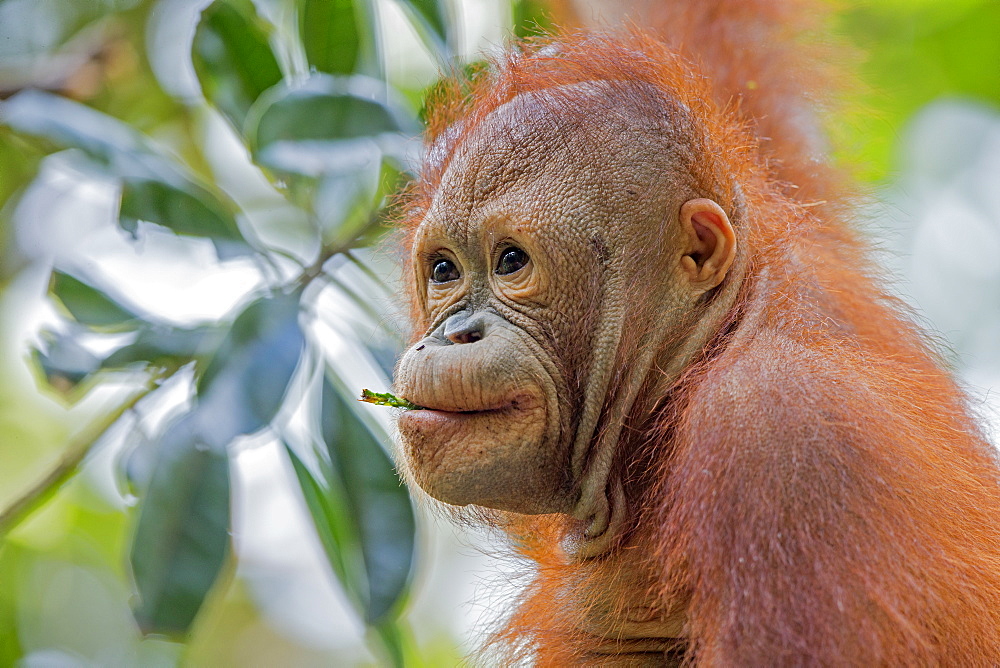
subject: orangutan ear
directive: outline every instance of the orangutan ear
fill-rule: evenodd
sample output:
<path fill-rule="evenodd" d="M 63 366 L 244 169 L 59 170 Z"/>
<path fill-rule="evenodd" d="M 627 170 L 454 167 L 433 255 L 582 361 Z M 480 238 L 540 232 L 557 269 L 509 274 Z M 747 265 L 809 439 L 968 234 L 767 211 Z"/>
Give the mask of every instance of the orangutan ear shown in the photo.
<path fill-rule="evenodd" d="M 721 283 L 733 262 L 736 248 L 736 239 L 733 229 L 726 213 L 715 201 L 704 198 L 688 200 L 681 206 L 679 222 L 686 245 L 684 254 L 681 259 L 681 266 L 692 287 L 700 291 L 707 291 Z"/>

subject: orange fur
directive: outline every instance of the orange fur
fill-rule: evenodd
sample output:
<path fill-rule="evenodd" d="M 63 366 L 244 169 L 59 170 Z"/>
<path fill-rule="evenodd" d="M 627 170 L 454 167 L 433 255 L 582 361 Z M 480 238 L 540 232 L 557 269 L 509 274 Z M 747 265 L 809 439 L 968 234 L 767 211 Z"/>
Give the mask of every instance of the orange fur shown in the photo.
<path fill-rule="evenodd" d="M 655 411 L 630 415 L 615 465 L 632 509 L 627 532 L 615 549 L 642 555 L 643 571 L 635 577 L 666 610 L 682 601 L 687 611 L 685 638 L 675 658 L 703 665 L 997 665 L 1000 661 L 1000 476 L 994 451 L 981 434 L 960 391 L 900 304 L 887 294 L 869 256 L 847 222 L 843 179 L 814 155 L 816 125 L 801 120 L 830 78 L 811 76 L 817 59 L 803 56 L 797 35 L 812 3 L 719 0 L 650 7 L 671 47 L 638 30 L 614 37 L 591 33 L 565 34 L 519 46 L 474 78 L 444 83 L 430 108 L 427 164 L 407 200 L 404 228 L 418 224 L 457 145 L 486 115 L 518 94 L 592 80 L 646 82 L 687 109 L 693 122 L 691 171 L 701 191 L 721 201 L 743 201 L 735 232 L 751 263 L 736 306 L 709 345 L 660 401 Z M 570 518 L 508 516 L 505 526 L 518 550 L 535 564 L 535 577 L 491 645 L 505 663 L 528 658 L 541 667 L 586 663 L 594 640 L 575 626 L 588 600 L 565 597 L 619 567 L 613 558 L 582 563 L 563 556 L 562 541 L 579 527 Z"/>

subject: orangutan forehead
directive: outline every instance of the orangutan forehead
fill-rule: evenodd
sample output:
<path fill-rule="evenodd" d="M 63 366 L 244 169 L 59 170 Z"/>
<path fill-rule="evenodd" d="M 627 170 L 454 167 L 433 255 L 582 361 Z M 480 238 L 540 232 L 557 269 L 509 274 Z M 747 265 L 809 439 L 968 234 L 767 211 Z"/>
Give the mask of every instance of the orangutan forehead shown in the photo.
<path fill-rule="evenodd" d="M 668 169 L 664 163 L 672 152 L 665 147 L 673 133 L 670 129 L 672 112 L 662 98 L 642 85 L 590 82 L 519 95 L 496 109 L 461 138 L 438 189 L 439 195 L 446 200 L 481 203 L 503 195 L 512 189 L 546 180 L 546 174 L 557 175 L 563 185 L 567 185 L 567 175 L 579 184 L 610 185 L 608 181 L 651 178 L 654 171 L 661 174 Z"/>

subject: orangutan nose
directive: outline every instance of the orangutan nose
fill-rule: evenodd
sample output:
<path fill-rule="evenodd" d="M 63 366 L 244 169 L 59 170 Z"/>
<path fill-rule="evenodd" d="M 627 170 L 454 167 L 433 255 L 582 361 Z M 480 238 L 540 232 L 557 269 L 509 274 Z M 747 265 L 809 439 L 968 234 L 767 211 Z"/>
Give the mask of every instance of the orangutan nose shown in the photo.
<path fill-rule="evenodd" d="M 485 333 L 486 320 L 483 313 L 477 312 L 460 311 L 449 317 L 444 324 L 443 334 L 446 339 L 456 344 L 473 343 L 482 339 Z"/>

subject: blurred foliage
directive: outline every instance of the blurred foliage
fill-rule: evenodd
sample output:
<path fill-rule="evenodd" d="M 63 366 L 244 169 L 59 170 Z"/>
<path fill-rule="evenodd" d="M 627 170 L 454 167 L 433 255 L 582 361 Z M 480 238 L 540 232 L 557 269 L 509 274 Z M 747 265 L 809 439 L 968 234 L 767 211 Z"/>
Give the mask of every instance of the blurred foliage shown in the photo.
<path fill-rule="evenodd" d="M 50 659 L 64 650 L 101 662 L 174 662 L 178 649 L 147 637 L 188 638 L 211 593 L 228 585 L 223 573 L 231 557 L 231 460 L 240 452 L 232 441 L 263 431 L 282 441 L 331 568 L 366 625 L 378 656 L 395 666 L 406 662 L 408 632 L 398 618 L 411 576 L 415 531 L 413 508 L 388 456 L 385 433 L 357 411 L 353 384 L 327 363 L 315 330 L 316 301 L 335 292 L 364 311 L 367 292 L 378 285 L 339 284 L 328 265 L 361 262 L 351 253 L 381 236 L 378 210 L 414 164 L 406 149 L 420 127 L 413 110 L 385 79 L 378 47 L 378 16 L 369 2 L 302 0 L 280 3 L 216 0 L 195 16 L 188 58 L 201 96 L 161 88 L 162 73 L 157 71 L 156 30 L 169 26 L 170 2 L 34 3 L 12 0 L 0 7 L 0 32 L 9 41 L 0 50 L 0 134 L 5 222 L 17 219 L 20 197 L 33 187 L 44 189 L 43 172 L 56 158 L 73 167 L 82 181 L 117 189 L 114 221 L 136 245 L 158 244 L 157 230 L 212 243 L 220 268 L 248 259 L 261 278 L 236 309 L 209 322 L 180 323 L 120 296 L 123 287 L 57 253 L 48 288 L 59 318 L 44 325 L 34 357 L 50 386 L 72 404 L 115 385 L 131 387 L 130 399 L 92 422 L 47 473 L 0 513 L 3 663 L 12 663 L 25 647 Z M 53 555 L 47 549 L 32 550 L 33 537 L 59 537 L 107 552 L 99 562 L 112 565 L 128 554 L 128 568 L 110 588 L 132 587 L 132 608 L 134 647 L 92 648 L 80 634 L 38 645 L 24 616 L 44 618 L 53 611 L 34 608 L 24 587 Z M 270 196 L 284 197 L 284 216 L 306 222 L 305 243 L 275 244 L 253 224 L 254 212 L 228 193 L 225 176 L 199 137 L 198 116 L 206 103 L 225 118 Z M 115 429 L 133 432 L 119 456 L 127 493 L 135 496 L 128 520 L 104 503 L 100 514 L 115 520 L 92 525 L 71 506 L 46 504 Z M 436 0 L 400 0 L 400 5 L 439 63 L 451 63 L 454 26 Z M 161 397 L 180 383 L 190 396 L 147 438 L 134 428 L 138 417 L 167 401 Z M 4 248 L 8 279 L 34 259 L 8 243 Z M 305 434 L 287 418 L 312 397 L 317 397 L 320 417 L 306 416 Z M 98 571 L 82 571 L 91 560 L 74 552 L 65 564 L 70 582 Z M 40 25 L 52 19 L 54 29 L 33 40 L 10 26 Z M 44 526 L 50 508 L 69 512 L 68 525 Z M 362 356 L 368 341 L 347 338 Z M 360 275 L 371 284 L 375 274 L 363 267 Z"/>
<path fill-rule="evenodd" d="M 357 314 L 335 313 L 343 354 L 391 367 L 396 345 L 370 295 L 385 293 L 363 250 L 384 235 L 379 211 L 413 168 L 412 147 L 426 81 L 389 75 L 385 5 L 371 0 L 215 0 L 185 23 L 182 3 L 165 0 L 3 0 L 0 11 L 0 314 L 19 313 L 19 284 L 44 270 L 54 314 L 35 338 L 13 320 L 0 320 L 0 625 L 0 663 L 130 665 L 278 665 L 293 656 L 308 664 L 329 662 L 329 654 L 306 647 L 260 621 L 259 604 L 240 577 L 232 543 L 235 459 L 250 436 L 277 440 L 328 565 L 381 665 L 453 665 L 459 661 L 450 640 L 417 648 L 405 616 L 416 532 L 412 504 L 391 466 L 384 430 L 354 402 L 359 388 L 326 349 L 317 324 L 321 300 L 332 300 Z M 869 87 L 858 92 L 841 125 L 838 147 L 871 181 L 887 178 L 898 132 L 910 114 L 939 95 L 966 96 L 1000 106 L 1000 5 L 995 0 L 844 2 L 840 29 L 868 55 L 860 67 Z M 14 223 L 25 229 L 25 203 L 34 192 L 56 198 L 51 174 L 68 172 L 82 184 L 115 192 L 111 224 L 137 249 L 164 243 L 173 234 L 193 253 L 210 242 L 219 271 L 249 265 L 256 276 L 234 308 L 183 323 L 134 300 L 136 286 L 118 284 L 93 263 L 74 262 L 14 240 Z M 446 69 L 465 65 L 458 56 L 462 39 L 455 3 L 438 0 L 390 0 L 416 37 L 411 53 Z M 105 449 L 116 458 L 125 510 L 84 475 Z M 512 1 L 513 34 L 529 37 L 552 26 L 540 0 Z M 35 339 L 34 368 L 70 407 L 64 409 L 32 391 L 20 347 L 25 338 Z"/>
<path fill-rule="evenodd" d="M 837 145 L 850 164 L 857 166 L 860 177 L 872 181 L 883 181 L 892 176 L 894 155 L 900 132 L 908 119 L 923 106 L 942 96 L 970 99 L 1000 107 L 1000 3 L 995 0 L 957 0 L 951 3 L 932 0 L 887 0 L 880 2 L 843 2 L 839 30 L 858 47 L 862 55 L 859 71 L 866 86 L 849 97 L 846 118 L 837 120 Z"/>

